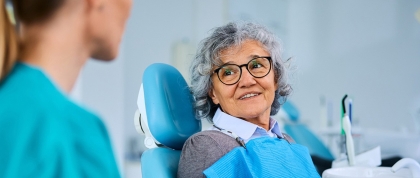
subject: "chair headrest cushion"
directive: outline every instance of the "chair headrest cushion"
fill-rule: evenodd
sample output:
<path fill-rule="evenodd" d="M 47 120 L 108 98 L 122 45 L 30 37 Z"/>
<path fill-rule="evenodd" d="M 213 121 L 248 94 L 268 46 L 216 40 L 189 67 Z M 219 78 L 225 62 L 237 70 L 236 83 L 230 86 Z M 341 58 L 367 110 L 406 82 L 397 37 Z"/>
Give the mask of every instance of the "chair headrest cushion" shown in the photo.
<path fill-rule="evenodd" d="M 294 122 L 297 122 L 300 116 L 300 114 L 298 110 L 295 105 L 290 102 L 290 101 L 286 101 L 282 106 L 281 108 L 287 113 L 289 119 Z"/>
<path fill-rule="evenodd" d="M 196 119 L 194 115 L 193 102 L 193 98 L 186 82 L 178 70 L 168 64 L 156 63 L 147 67 L 143 75 L 143 84 L 145 105 L 150 132 L 157 141 L 166 146 L 174 149 L 181 150 L 184 143 L 191 135 L 201 130 L 201 121 Z"/>

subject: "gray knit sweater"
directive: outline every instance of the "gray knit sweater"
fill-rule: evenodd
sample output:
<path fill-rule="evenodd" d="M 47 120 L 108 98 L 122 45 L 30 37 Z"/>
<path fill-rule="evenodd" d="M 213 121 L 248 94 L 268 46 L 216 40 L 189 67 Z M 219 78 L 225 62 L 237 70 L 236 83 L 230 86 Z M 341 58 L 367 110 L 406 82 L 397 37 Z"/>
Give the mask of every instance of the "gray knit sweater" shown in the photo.
<path fill-rule="evenodd" d="M 185 143 L 183 147 L 179 164 L 177 177 L 182 178 L 192 178 L 205 177 L 203 171 L 212 165 L 224 155 L 236 147 L 241 145 L 233 138 L 219 131 L 213 130 L 203 131 L 195 134 L 188 139 Z"/>

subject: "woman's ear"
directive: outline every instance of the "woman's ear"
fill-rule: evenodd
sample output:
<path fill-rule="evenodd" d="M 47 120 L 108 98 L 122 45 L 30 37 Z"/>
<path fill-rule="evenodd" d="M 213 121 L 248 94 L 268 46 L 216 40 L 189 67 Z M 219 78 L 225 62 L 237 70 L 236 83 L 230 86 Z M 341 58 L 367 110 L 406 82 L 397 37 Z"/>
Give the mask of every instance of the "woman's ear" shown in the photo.
<path fill-rule="evenodd" d="M 276 79 L 274 83 L 275 85 L 275 89 L 276 91 L 280 88 L 279 87 Z"/>
<path fill-rule="evenodd" d="M 209 97 L 212 99 L 213 103 L 217 105 L 218 103 L 219 105 L 219 100 L 217 98 L 213 89 L 210 89 L 208 93 Z"/>

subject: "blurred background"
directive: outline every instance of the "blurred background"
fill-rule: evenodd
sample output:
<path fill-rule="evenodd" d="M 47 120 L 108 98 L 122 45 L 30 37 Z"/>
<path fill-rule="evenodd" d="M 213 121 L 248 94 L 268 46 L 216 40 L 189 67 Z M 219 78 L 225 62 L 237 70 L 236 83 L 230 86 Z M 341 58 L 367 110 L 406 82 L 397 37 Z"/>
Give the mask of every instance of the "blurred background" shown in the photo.
<path fill-rule="evenodd" d="M 266 26 L 282 40 L 284 60 L 292 56 L 289 79 L 293 89 L 292 95 L 288 98 L 300 111 L 300 121 L 312 128 L 333 151 L 335 143 L 327 143 L 330 136 L 324 128 L 334 128 L 340 123 L 340 102 L 345 93 L 353 100 L 353 125 L 363 137 L 368 147 L 377 143 L 379 137 L 394 145 L 400 140 L 420 137 L 420 1 L 410 0 L 352 0 L 334 1 L 320 0 L 316 1 L 268 0 L 214 0 L 210 1 L 188 0 L 158 0 L 154 1 L 134 0 L 133 8 L 128 23 L 118 59 L 109 63 L 90 60 L 82 72 L 72 94 L 73 98 L 100 115 L 108 127 L 120 170 L 124 177 L 136 177 L 141 176 L 139 158 L 144 149 L 142 136 L 136 133 L 133 123 L 137 97 L 142 80 L 142 73 L 147 66 L 156 62 L 170 64 L 178 68 L 188 81 L 187 71 L 199 41 L 208 36 L 211 29 L 225 24 L 231 21 L 247 21 L 259 23 Z M 420 145 L 420 139 L 416 139 L 414 147 Z M 389 148 L 388 153 L 394 153 L 396 148 Z M 391 135 L 395 135 L 395 139 L 389 139 Z M 410 150 L 420 150 L 420 146 Z"/>

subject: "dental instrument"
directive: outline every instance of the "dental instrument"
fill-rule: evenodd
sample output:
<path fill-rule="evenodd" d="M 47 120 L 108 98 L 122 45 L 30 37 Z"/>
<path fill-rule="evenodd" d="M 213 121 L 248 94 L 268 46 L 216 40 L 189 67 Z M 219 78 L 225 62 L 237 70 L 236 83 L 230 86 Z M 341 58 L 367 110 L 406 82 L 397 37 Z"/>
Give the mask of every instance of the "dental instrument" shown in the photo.
<path fill-rule="evenodd" d="M 348 95 L 346 93 L 342 99 L 341 104 L 341 111 L 340 124 L 341 132 L 339 144 L 340 153 L 338 158 L 337 158 L 338 160 L 345 159 L 346 151 L 346 140 L 345 133 L 343 127 L 343 120 L 345 113 L 345 99 L 346 99 Z"/>
<path fill-rule="evenodd" d="M 352 118 L 353 120 L 352 115 L 352 107 L 353 103 L 352 99 L 349 99 L 349 113 L 348 111 L 349 115 L 348 113 L 349 117 L 350 123 L 352 123 Z"/>
<path fill-rule="evenodd" d="M 343 119 L 346 111 L 345 110 L 345 101 L 348 96 L 346 93 L 342 99 L 342 101 L 341 105 L 342 103 L 341 114 L 341 134 L 344 135 L 343 124 Z"/>
<path fill-rule="evenodd" d="M 342 102 L 342 116 L 343 114 L 342 123 L 342 134 L 344 131 L 345 139 L 346 149 L 348 161 L 350 166 L 354 166 L 355 153 L 354 152 L 354 145 L 352 136 L 351 131 L 351 125 L 349 116 L 346 112 L 345 103 L 345 101 L 348 95 L 347 94 L 343 97 Z"/>
<path fill-rule="evenodd" d="M 348 115 L 344 115 L 346 116 L 343 119 L 343 126 L 346 138 L 346 143 L 347 153 L 348 161 L 350 166 L 354 166 L 355 153 L 354 152 L 354 146 L 353 139 L 351 133 L 351 125 L 350 120 Z"/>

